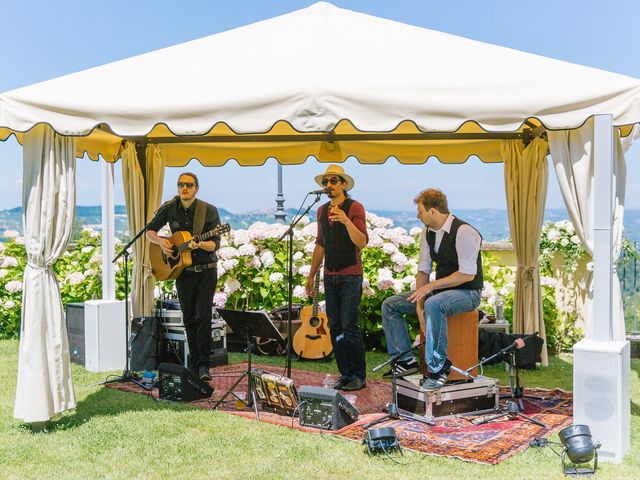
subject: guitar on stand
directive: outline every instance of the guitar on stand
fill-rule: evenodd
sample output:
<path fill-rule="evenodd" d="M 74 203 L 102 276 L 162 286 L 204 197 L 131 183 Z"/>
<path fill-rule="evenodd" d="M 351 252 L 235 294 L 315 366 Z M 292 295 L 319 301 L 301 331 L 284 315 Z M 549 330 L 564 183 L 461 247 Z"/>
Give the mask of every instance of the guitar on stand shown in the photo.
<path fill-rule="evenodd" d="M 299 358 L 315 360 L 324 359 L 330 356 L 332 352 L 332 346 L 326 313 L 319 312 L 319 295 L 320 269 L 315 275 L 314 286 L 314 296 L 313 305 L 305 307 L 300 311 L 300 315 L 302 323 L 300 327 L 296 332 L 293 338 L 293 349 Z"/>
<path fill-rule="evenodd" d="M 229 232 L 231 228 L 229 224 L 222 224 L 209 231 L 194 237 L 188 231 L 179 231 L 167 238 L 174 245 L 173 250 L 173 255 L 169 256 L 163 252 L 160 246 L 154 243 L 150 243 L 150 250 L 149 252 L 152 271 L 157 280 L 165 280 L 176 279 L 184 269 L 192 265 L 192 258 L 191 251 L 188 247 L 189 243 L 194 239 L 198 242 L 207 240 L 213 236 L 223 234 Z"/>

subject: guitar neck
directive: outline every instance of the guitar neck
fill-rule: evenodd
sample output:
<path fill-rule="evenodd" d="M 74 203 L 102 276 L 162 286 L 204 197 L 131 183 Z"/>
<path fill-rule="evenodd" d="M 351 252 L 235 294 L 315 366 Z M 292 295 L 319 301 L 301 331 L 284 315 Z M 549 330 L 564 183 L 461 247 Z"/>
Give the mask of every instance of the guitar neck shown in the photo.
<path fill-rule="evenodd" d="M 214 236 L 229 232 L 230 230 L 230 226 L 227 222 L 227 224 L 220 225 L 209 231 L 195 236 L 191 239 L 197 242 L 205 241 Z M 178 247 L 179 252 L 184 251 L 188 246 L 191 240 L 183 243 Z"/>
<path fill-rule="evenodd" d="M 317 317 L 319 309 L 319 295 L 320 273 L 320 268 L 319 268 L 316 274 L 314 281 L 314 292 L 315 292 L 312 309 L 312 313 L 313 317 Z"/>

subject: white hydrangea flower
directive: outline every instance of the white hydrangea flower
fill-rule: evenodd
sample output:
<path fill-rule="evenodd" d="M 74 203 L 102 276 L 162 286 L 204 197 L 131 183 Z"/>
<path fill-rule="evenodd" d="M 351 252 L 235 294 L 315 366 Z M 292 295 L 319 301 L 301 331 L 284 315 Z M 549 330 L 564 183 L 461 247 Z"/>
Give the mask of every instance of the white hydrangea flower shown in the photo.
<path fill-rule="evenodd" d="M 556 229 L 552 229 L 548 232 L 547 236 L 548 240 L 553 242 L 561 236 L 560 232 Z"/>
<path fill-rule="evenodd" d="M 371 297 L 375 296 L 375 291 L 370 287 L 365 287 L 367 288 L 363 288 L 363 295 L 366 297 Z"/>
<path fill-rule="evenodd" d="M 260 258 L 256 255 L 255 254 L 249 262 L 249 266 L 256 269 L 260 269 L 262 265 L 262 260 L 261 262 Z"/>
<path fill-rule="evenodd" d="M 391 270 L 387 268 L 382 268 L 378 269 L 378 279 L 390 279 L 394 276 Z"/>
<path fill-rule="evenodd" d="M 370 287 L 370 281 L 367 276 L 363 276 L 362 285 L 363 288 L 367 288 Z"/>
<path fill-rule="evenodd" d="M 102 255 L 100 254 L 95 254 L 90 258 L 89 262 L 92 263 L 101 263 L 102 261 Z"/>
<path fill-rule="evenodd" d="M 293 259 L 294 261 L 298 261 L 302 259 L 304 257 L 304 253 L 300 251 L 296 251 L 293 255 Z"/>
<path fill-rule="evenodd" d="M 0 269 L 0 278 L 2 278 L 6 276 L 9 272 L 7 269 Z"/>
<path fill-rule="evenodd" d="M 94 231 L 94 229 L 90 226 L 83 226 L 82 230 L 80 230 L 84 233 L 90 233 Z"/>
<path fill-rule="evenodd" d="M 394 244 L 390 243 L 384 243 L 382 247 L 383 250 L 386 254 L 391 255 L 396 252 L 397 252 L 397 248 Z"/>
<path fill-rule="evenodd" d="M 254 245 L 250 243 L 247 243 L 242 245 L 238 248 L 238 255 L 243 256 L 253 256 L 257 253 L 257 249 Z"/>
<path fill-rule="evenodd" d="M 67 281 L 68 281 L 70 285 L 77 285 L 81 283 L 85 280 L 85 275 L 81 272 L 73 272 L 67 277 Z"/>
<path fill-rule="evenodd" d="M 25 244 L 25 241 L 23 236 L 19 236 L 14 239 L 14 240 L 16 244 L 23 245 Z"/>
<path fill-rule="evenodd" d="M 87 277 L 94 274 L 96 272 L 93 269 L 89 268 L 90 269 L 85 270 L 84 274 L 86 278 Z"/>
<path fill-rule="evenodd" d="M 298 224 L 304 226 L 309 225 L 310 223 L 310 219 L 308 215 L 305 215 L 300 219 Z"/>
<path fill-rule="evenodd" d="M 394 279 L 390 278 L 383 277 L 378 279 L 376 284 L 379 290 L 386 290 L 394 287 Z"/>
<path fill-rule="evenodd" d="M 368 247 L 373 248 L 377 248 L 381 247 L 384 243 L 383 239 L 379 236 L 377 235 L 373 235 L 369 237 L 369 241 L 367 245 Z"/>
<path fill-rule="evenodd" d="M 391 255 L 391 261 L 398 265 L 403 267 L 407 264 L 408 260 L 408 258 L 401 252 L 397 251 Z"/>
<path fill-rule="evenodd" d="M 94 247 L 90 246 L 86 246 L 81 249 L 82 254 L 83 253 L 88 253 L 94 250 Z"/>
<path fill-rule="evenodd" d="M 551 287 L 555 289 L 558 285 L 557 281 L 554 278 L 546 276 L 541 276 L 540 279 L 541 285 Z"/>
<path fill-rule="evenodd" d="M 234 244 L 238 245 L 242 245 L 247 244 L 251 242 L 251 235 L 250 235 L 248 230 L 244 229 L 239 229 L 241 230 L 236 230 L 232 232 L 232 236 Z"/>
<path fill-rule="evenodd" d="M 71 254 L 68 250 L 64 252 L 63 255 L 63 256 L 67 257 L 71 255 Z"/>
<path fill-rule="evenodd" d="M 7 282 L 4 287 L 7 291 L 11 293 L 15 293 L 21 291 L 23 287 L 22 282 L 16 280 L 12 280 L 8 282 Z"/>
<path fill-rule="evenodd" d="M 263 222 L 256 222 L 250 226 L 248 230 L 251 240 L 263 240 L 269 237 L 269 228 L 267 223 Z"/>
<path fill-rule="evenodd" d="M 221 259 L 226 260 L 234 258 L 238 256 L 238 251 L 236 248 L 229 246 L 221 248 L 217 251 L 217 256 Z"/>
<path fill-rule="evenodd" d="M 306 299 L 307 297 L 306 290 L 304 286 L 298 285 L 294 287 L 293 292 L 293 297 L 295 297 L 299 299 Z"/>
<path fill-rule="evenodd" d="M 5 230 L 3 236 L 8 239 L 12 239 L 17 237 L 19 236 L 19 232 L 15 230 L 7 229 L 9 230 Z"/>
<path fill-rule="evenodd" d="M 417 236 L 421 234 L 423 229 L 420 227 L 412 227 L 409 232 L 409 235 L 413 237 Z"/>
<path fill-rule="evenodd" d="M 4 302 L 4 307 L 7 309 L 11 309 L 15 307 L 15 302 L 11 300 L 6 300 L 8 301 Z"/>
<path fill-rule="evenodd" d="M 298 272 L 302 275 L 306 277 L 308 277 L 310 273 L 311 266 L 309 265 L 304 265 L 299 268 Z"/>
<path fill-rule="evenodd" d="M 229 246 L 229 241 L 227 237 L 228 236 L 222 236 L 220 240 L 220 248 L 224 247 Z"/>
<path fill-rule="evenodd" d="M 563 246 L 567 246 L 570 243 L 568 239 L 567 238 L 563 238 L 560 240 L 560 244 Z"/>
<path fill-rule="evenodd" d="M 6 250 L 6 246 L 4 245 L 5 244 L 0 242 L 0 252 L 2 252 Z"/>
<path fill-rule="evenodd" d="M 484 282 L 483 289 L 481 295 L 484 298 L 491 304 L 493 304 L 496 296 L 496 292 L 495 288 L 492 283 L 489 282 L 485 280 Z"/>
<path fill-rule="evenodd" d="M 305 252 L 310 254 L 311 252 L 312 254 L 315 249 L 316 245 L 315 242 L 309 242 L 304 246 L 304 250 Z"/>
<path fill-rule="evenodd" d="M 217 270 L 218 278 L 222 278 L 222 277 L 226 272 L 226 270 L 222 264 L 222 262 L 219 262 L 217 266 Z"/>
<path fill-rule="evenodd" d="M 228 300 L 228 296 L 226 293 L 222 292 L 217 292 L 214 294 L 213 301 L 214 305 L 218 308 L 223 308 L 226 304 Z"/>
<path fill-rule="evenodd" d="M 99 231 L 93 231 L 89 233 L 90 238 L 97 238 L 101 236 L 101 232 Z"/>
<path fill-rule="evenodd" d="M 581 243 L 579 237 L 576 235 L 572 235 L 571 237 L 571 241 L 576 244 L 580 244 Z"/>
<path fill-rule="evenodd" d="M 7 268 L 17 267 L 19 263 L 17 259 L 11 256 L 6 256 L 2 261 L 2 262 L 1 266 Z"/>
<path fill-rule="evenodd" d="M 403 284 L 408 285 L 412 284 L 414 282 L 415 278 L 414 276 L 408 275 L 402 278 L 402 280 Z"/>
<path fill-rule="evenodd" d="M 233 258 L 234 259 L 223 260 L 222 264 L 226 272 L 227 271 L 231 270 L 236 267 L 239 263 L 237 259 Z"/>
<path fill-rule="evenodd" d="M 393 288 L 396 294 L 402 293 L 405 289 L 404 282 L 403 284 L 402 280 L 397 279 L 393 279 Z"/>
<path fill-rule="evenodd" d="M 240 289 L 241 285 L 239 281 L 234 278 L 230 278 L 225 281 L 223 290 L 227 295 L 231 295 L 239 289 Z"/>
<path fill-rule="evenodd" d="M 273 283 L 277 283 L 283 280 L 284 276 L 281 272 L 274 272 L 269 275 L 269 281 Z"/>
<path fill-rule="evenodd" d="M 301 231 L 305 237 L 311 237 L 315 238 L 317 235 L 317 223 L 315 222 L 307 225 L 302 228 Z"/>
<path fill-rule="evenodd" d="M 397 238 L 398 245 L 405 246 L 412 245 L 416 242 L 414 238 L 408 235 L 402 235 Z"/>

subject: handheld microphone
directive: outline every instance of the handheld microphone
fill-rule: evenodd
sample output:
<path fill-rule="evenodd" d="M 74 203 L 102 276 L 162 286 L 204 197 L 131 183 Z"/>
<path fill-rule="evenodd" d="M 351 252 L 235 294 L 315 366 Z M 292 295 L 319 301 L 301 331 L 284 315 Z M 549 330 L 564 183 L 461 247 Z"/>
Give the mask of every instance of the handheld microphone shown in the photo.
<path fill-rule="evenodd" d="M 326 194 L 330 191 L 329 188 L 323 188 L 325 189 L 315 190 L 308 193 L 310 194 Z"/>

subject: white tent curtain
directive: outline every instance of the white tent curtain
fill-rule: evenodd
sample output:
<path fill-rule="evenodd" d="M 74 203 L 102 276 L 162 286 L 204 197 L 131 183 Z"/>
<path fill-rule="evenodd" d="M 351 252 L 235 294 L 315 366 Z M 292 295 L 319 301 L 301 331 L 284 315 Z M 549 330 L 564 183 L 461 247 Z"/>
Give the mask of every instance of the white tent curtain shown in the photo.
<path fill-rule="evenodd" d="M 129 229 L 130 235 L 135 235 L 151 220 L 161 201 L 164 177 L 164 160 L 160 148 L 156 145 L 149 145 L 146 149 L 145 175 L 142 171 L 134 144 L 127 141 L 122 151 L 122 174 Z M 155 284 L 155 279 L 152 274 L 149 256 L 149 242 L 144 235 L 133 244 L 133 272 L 131 286 L 131 294 L 132 316 L 137 317 L 151 315 L 153 307 L 153 292 Z"/>
<path fill-rule="evenodd" d="M 28 263 L 25 269 L 22 304 L 22 319 L 19 352 L 17 386 L 14 411 L 15 417 L 29 423 L 43 422 L 55 418 L 64 411 L 75 408 L 76 402 L 72 379 L 64 310 L 61 301 L 58 282 L 51 265 L 64 253 L 71 235 L 75 212 L 75 140 L 71 137 L 58 136 L 48 125 L 38 125 L 25 134 L 23 154 L 23 228 Z"/>
<path fill-rule="evenodd" d="M 581 128 L 573 130 L 557 131 L 548 131 L 548 137 L 551 153 L 563 198 L 570 218 L 573 224 L 576 234 L 582 242 L 589 256 L 593 256 L 594 202 L 594 160 L 593 153 L 594 121 L 591 117 Z M 612 293 L 613 315 L 613 340 L 621 341 L 626 338 L 624 316 L 619 280 L 616 267 L 621 251 L 623 226 L 626 168 L 623 145 L 619 135 L 614 134 L 614 206 L 612 232 L 613 240 L 613 289 Z M 585 275 L 584 282 L 587 295 L 583 313 L 586 323 L 585 338 L 592 339 L 593 321 L 593 267 L 590 261 Z"/>
<path fill-rule="evenodd" d="M 504 164 L 505 189 L 510 230 L 517 261 L 517 268 L 513 312 L 513 327 L 515 333 L 531 333 L 537 331 L 542 339 L 546 338 L 540 285 L 539 246 L 545 208 L 548 179 L 548 169 L 546 157 L 548 146 L 546 141 L 536 137 L 526 148 L 521 141 L 512 140 L 504 141 L 502 148 Z M 547 348 L 545 343 L 541 354 L 542 366 L 548 366 Z"/>

